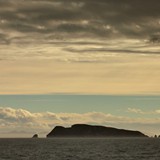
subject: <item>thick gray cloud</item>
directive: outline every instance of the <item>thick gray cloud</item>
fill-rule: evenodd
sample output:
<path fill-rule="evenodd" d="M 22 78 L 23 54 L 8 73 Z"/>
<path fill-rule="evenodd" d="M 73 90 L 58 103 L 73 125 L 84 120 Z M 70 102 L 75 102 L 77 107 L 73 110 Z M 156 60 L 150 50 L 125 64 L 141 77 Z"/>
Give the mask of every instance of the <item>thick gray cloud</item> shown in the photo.
<path fill-rule="evenodd" d="M 108 48 L 108 46 L 112 46 L 112 41 L 117 41 L 117 39 L 128 40 L 137 40 L 139 44 L 148 46 L 149 43 L 151 45 L 159 43 L 160 27 L 160 2 L 157 0 L 133 0 L 135 1 L 127 0 L 87 0 L 26 0 L 28 1 L 20 0 L 0 0 L 0 45 L 23 44 L 47 44 L 56 46 L 58 41 L 58 47 L 67 52 L 76 51 L 76 50 L 67 49 L 75 46 L 75 40 L 81 46 L 87 45 L 95 43 L 100 49 L 94 49 L 93 45 L 91 45 L 89 51 L 109 52 L 134 53 L 144 54 L 146 50 L 140 47 L 138 51 L 128 45 L 127 42 L 125 46 L 116 48 Z M 158 54 L 159 50 L 158 46 L 153 46 L 156 48 L 153 52 L 147 48 L 148 53 Z M 85 52 L 89 52 L 87 48 Z M 134 45 L 136 47 L 137 43 Z"/>
<path fill-rule="evenodd" d="M 151 1 L 147 0 L 136 1 L 124 0 L 119 1 L 115 0 L 101 0 L 97 1 L 93 0 L 79 0 L 81 1 L 73 0 L 52 0 L 54 1 L 46 0 L 30 0 L 26 1 L 16 0 L 14 2 L 10 0 L 6 1 L 0 0 L 0 12 L 1 24 L 0 28 L 9 32 L 15 31 L 27 33 L 28 32 L 37 32 L 40 34 L 52 34 L 59 33 L 60 35 L 66 33 L 68 37 L 72 37 L 71 33 L 76 34 L 82 33 L 87 36 L 90 34 L 95 36 L 106 37 L 113 37 L 118 35 L 130 37 L 146 38 L 151 35 L 155 34 L 159 32 L 159 28 L 160 2 L 156 0 Z"/>

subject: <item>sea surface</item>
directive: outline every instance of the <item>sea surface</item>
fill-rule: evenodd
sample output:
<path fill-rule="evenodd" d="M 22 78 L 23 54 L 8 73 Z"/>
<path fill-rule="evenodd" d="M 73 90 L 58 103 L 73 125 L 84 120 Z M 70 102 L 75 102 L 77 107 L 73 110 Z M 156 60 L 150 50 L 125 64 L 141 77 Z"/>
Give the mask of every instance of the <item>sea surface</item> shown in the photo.
<path fill-rule="evenodd" d="M 0 139 L 0 160 L 160 160 L 160 139 L 152 138 L 95 138 L 97 139 L 91 138 L 60 138 L 52 139 L 40 138 L 38 139 Z"/>

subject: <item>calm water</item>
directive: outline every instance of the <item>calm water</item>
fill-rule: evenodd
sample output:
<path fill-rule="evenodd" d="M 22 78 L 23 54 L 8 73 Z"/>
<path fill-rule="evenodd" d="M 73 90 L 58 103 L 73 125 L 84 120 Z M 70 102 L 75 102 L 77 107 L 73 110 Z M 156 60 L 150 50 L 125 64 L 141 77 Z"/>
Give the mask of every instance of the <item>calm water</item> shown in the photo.
<path fill-rule="evenodd" d="M 0 160 L 160 160 L 160 139 L 132 139 L 126 138 L 128 139 L 113 139 L 115 138 L 109 139 L 79 139 L 74 138 L 70 139 L 0 139 Z"/>

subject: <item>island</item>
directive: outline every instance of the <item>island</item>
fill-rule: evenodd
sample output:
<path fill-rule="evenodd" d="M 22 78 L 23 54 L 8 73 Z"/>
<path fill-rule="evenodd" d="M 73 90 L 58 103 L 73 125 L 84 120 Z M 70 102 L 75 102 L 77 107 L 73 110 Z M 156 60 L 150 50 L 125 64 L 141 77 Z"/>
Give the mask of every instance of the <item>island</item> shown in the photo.
<path fill-rule="evenodd" d="M 48 135 L 47 133 L 47 138 L 62 137 L 149 137 L 139 131 L 134 131 L 130 130 L 120 129 L 109 127 L 95 125 L 81 124 L 75 124 L 70 127 L 66 128 L 62 126 L 56 126 Z"/>
<path fill-rule="evenodd" d="M 38 134 L 35 134 L 31 137 L 34 138 L 38 138 Z"/>

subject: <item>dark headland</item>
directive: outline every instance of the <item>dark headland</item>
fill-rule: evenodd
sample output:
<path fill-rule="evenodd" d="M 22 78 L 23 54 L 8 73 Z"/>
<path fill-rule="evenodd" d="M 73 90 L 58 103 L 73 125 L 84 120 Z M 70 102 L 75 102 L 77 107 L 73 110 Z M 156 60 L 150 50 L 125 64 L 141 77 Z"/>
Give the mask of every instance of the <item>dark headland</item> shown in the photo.
<path fill-rule="evenodd" d="M 113 127 L 98 126 L 83 124 L 75 124 L 68 128 L 66 128 L 62 126 L 56 126 L 47 136 L 47 138 L 62 137 L 147 137 L 147 136 L 139 131 L 135 131 L 122 129 L 112 128 Z"/>

